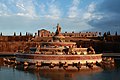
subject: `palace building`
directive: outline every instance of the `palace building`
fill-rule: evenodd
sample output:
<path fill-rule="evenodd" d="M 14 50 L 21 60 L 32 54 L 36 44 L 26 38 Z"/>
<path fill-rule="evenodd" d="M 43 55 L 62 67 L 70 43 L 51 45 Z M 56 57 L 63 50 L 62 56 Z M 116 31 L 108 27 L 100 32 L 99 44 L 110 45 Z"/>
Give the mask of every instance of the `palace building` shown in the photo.
<path fill-rule="evenodd" d="M 79 32 L 79 33 L 72 31 L 74 32 L 67 32 L 61 33 L 63 36 L 68 37 L 98 37 L 98 32 Z M 50 37 L 54 36 L 55 33 L 49 31 L 44 29 L 40 30 L 38 30 L 38 37 Z"/>

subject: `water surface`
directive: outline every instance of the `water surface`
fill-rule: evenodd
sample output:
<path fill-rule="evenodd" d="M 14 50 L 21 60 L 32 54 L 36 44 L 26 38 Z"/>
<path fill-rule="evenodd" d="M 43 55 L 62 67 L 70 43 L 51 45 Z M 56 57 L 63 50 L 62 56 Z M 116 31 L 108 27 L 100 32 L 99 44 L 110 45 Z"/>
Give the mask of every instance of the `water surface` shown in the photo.
<path fill-rule="evenodd" d="M 113 67 L 107 66 L 107 67 L 103 69 L 99 68 L 93 70 L 91 69 L 83 69 L 79 71 L 75 70 L 66 70 L 66 71 L 62 69 L 54 70 L 56 69 L 46 69 L 34 68 L 34 69 L 30 67 L 26 67 L 28 68 L 22 66 L 21 68 L 21 66 L 17 66 L 17 68 L 15 65 L 11 65 L 5 64 L 4 65 L 3 58 L 0 58 L 0 80 L 120 80 L 120 68 L 119 63 L 120 65 L 119 60 L 116 64 L 115 67 Z"/>

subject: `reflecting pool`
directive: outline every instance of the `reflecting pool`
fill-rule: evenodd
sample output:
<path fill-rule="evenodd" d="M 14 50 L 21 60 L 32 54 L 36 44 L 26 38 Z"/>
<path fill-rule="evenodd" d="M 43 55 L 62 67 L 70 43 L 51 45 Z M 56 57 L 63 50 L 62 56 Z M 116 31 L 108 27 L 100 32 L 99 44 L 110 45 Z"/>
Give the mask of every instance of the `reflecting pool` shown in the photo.
<path fill-rule="evenodd" d="M 0 80 L 120 80 L 120 61 L 116 61 L 116 63 L 114 67 L 112 66 L 107 66 L 107 67 L 103 69 L 101 68 L 91 69 L 85 68 L 87 69 L 81 69 L 80 71 L 76 70 L 71 70 L 55 69 L 42 69 L 38 67 L 31 66 L 27 67 L 21 66 L 22 65 L 17 66 L 13 64 L 9 64 L 9 65 L 4 63 L 3 58 L 0 58 Z"/>

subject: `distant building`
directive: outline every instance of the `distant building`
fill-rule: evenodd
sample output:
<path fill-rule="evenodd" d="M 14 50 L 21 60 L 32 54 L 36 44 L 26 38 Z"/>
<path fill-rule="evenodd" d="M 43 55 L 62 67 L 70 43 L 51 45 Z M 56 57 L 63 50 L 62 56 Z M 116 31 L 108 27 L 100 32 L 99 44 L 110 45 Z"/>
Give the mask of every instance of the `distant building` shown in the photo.
<path fill-rule="evenodd" d="M 38 36 L 41 37 L 49 37 L 50 35 L 50 31 L 43 29 L 42 30 L 38 30 Z"/>
<path fill-rule="evenodd" d="M 63 36 L 68 37 L 98 37 L 98 32 L 81 32 L 77 33 L 71 32 L 72 33 L 68 32 L 64 32 L 66 33 L 61 33 Z M 52 32 L 52 34 L 50 31 L 43 29 L 42 30 L 38 30 L 38 37 L 50 37 L 54 36 L 55 33 Z"/>

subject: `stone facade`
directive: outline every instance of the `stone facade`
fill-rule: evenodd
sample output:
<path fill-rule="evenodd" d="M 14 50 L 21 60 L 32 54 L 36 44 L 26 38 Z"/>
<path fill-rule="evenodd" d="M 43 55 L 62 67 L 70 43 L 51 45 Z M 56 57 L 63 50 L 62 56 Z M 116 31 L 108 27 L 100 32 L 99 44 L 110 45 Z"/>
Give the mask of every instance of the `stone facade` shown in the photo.
<path fill-rule="evenodd" d="M 50 31 L 43 29 L 42 30 L 38 30 L 38 36 L 41 37 L 47 37 L 51 36 Z"/>
<path fill-rule="evenodd" d="M 68 37 L 97 37 L 98 36 L 98 32 L 81 32 L 77 33 L 71 32 L 64 32 L 66 33 L 61 33 L 63 36 Z M 38 36 L 41 37 L 51 37 L 55 35 L 56 34 L 52 32 L 52 34 L 50 31 L 43 29 L 42 30 L 38 30 Z"/>

